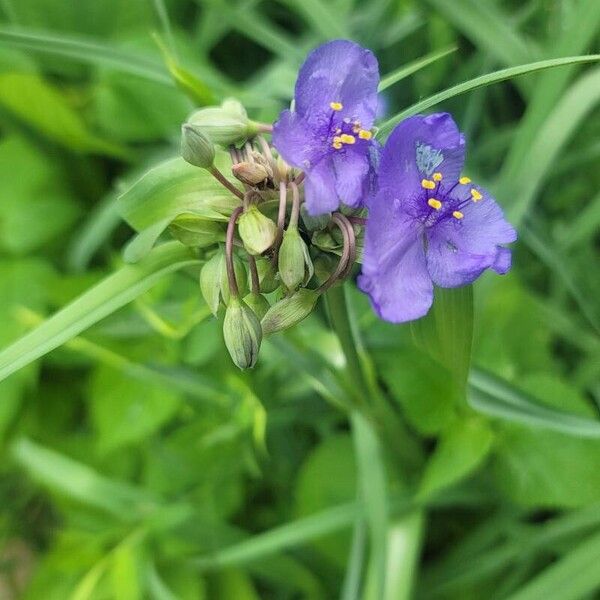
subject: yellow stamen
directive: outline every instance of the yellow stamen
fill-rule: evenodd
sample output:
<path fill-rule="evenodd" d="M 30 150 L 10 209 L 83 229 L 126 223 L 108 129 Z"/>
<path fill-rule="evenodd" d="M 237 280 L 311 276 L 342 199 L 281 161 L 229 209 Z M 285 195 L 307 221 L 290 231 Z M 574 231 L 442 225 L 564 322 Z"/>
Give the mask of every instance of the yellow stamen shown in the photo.
<path fill-rule="evenodd" d="M 332 146 L 333 146 L 334 149 L 341 149 L 342 147 L 342 143 L 340 142 L 333 142 Z"/>
<path fill-rule="evenodd" d="M 356 140 L 355 141 L 355 137 L 352 135 L 346 134 L 342 134 L 340 137 L 340 141 L 345 144 L 354 144 Z"/>
<path fill-rule="evenodd" d="M 470 191 L 473 201 L 476 202 L 482 199 L 483 196 L 482 195 L 479 191 L 473 188 Z"/>
<path fill-rule="evenodd" d="M 426 189 L 435 189 L 436 186 L 434 182 L 430 180 L 424 179 L 422 179 L 421 184 L 422 187 Z"/>
<path fill-rule="evenodd" d="M 435 182 L 438 182 L 442 180 L 442 173 L 438 172 L 434 172 L 432 178 Z"/>
<path fill-rule="evenodd" d="M 458 211 L 454 211 L 452 214 L 454 218 L 458 219 L 462 219 L 464 216 L 464 214 L 462 212 Z"/>
<path fill-rule="evenodd" d="M 428 205 L 433 208 L 433 209 L 438 210 L 442 207 L 442 203 L 438 200 L 434 198 L 432 198 L 428 200 Z"/>
<path fill-rule="evenodd" d="M 343 109 L 343 104 L 340 102 L 330 102 L 330 108 L 335 111 L 339 111 Z"/>
<path fill-rule="evenodd" d="M 372 137 L 372 132 L 367 130 L 362 130 L 362 129 L 358 132 L 359 138 L 360 138 L 364 140 L 370 140 Z"/>
<path fill-rule="evenodd" d="M 463 185 L 465 185 L 471 182 L 471 179 L 468 177 L 464 176 L 459 179 L 459 183 Z"/>

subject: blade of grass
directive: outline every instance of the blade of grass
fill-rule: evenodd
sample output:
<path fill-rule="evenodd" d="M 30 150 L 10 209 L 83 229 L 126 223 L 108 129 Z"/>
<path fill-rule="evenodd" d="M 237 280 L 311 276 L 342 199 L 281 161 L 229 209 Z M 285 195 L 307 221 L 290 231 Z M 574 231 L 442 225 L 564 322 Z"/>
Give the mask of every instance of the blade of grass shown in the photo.
<path fill-rule="evenodd" d="M 472 369 L 469 378 L 469 386 L 468 401 L 471 407 L 481 413 L 530 426 L 553 430 L 578 437 L 593 439 L 600 439 L 600 421 L 578 416 L 546 406 L 497 377 L 478 369 Z"/>
<path fill-rule="evenodd" d="M 366 551 L 367 533 L 367 529 L 363 516 L 358 516 L 355 522 L 351 547 L 341 594 L 340 600 L 359 600 L 360 596 L 362 576 L 364 569 Z"/>
<path fill-rule="evenodd" d="M 336 14 L 333 9 L 330 2 L 324 2 L 321 0 L 303 0 L 299 2 L 295 0 L 278 0 L 302 16 L 315 32 L 318 32 L 322 40 L 327 40 L 335 38 L 348 38 L 350 35 L 344 20 L 345 15 Z"/>
<path fill-rule="evenodd" d="M 504 13 L 497 3 L 478 0 L 427 0 L 427 3 L 437 10 L 478 48 L 488 53 L 501 63 L 507 66 L 528 62 L 537 57 L 536 53 L 532 51 L 532 43 L 511 25 L 509 15 Z"/>
<path fill-rule="evenodd" d="M 364 595 L 364 600 L 380 600 L 384 596 L 387 557 L 387 540 L 389 508 L 385 469 L 383 462 L 381 446 L 373 425 L 359 412 L 355 410 L 351 415 L 352 431 L 358 470 L 358 476 L 360 499 L 364 508 L 365 518 L 369 527 L 370 553 Z"/>
<path fill-rule="evenodd" d="M 527 155 L 527 160 L 523 160 L 513 179 L 506 184 L 502 182 L 497 190 L 500 197 L 512 200 L 507 210 L 509 221 L 518 225 L 526 215 L 536 196 L 561 151 L 586 117 L 600 101 L 600 68 L 595 68 L 580 77 L 563 96 L 537 133 L 535 139 L 531 140 Z"/>
<path fill-rule="evenodd" d="M 155 248 L 146 259 L 135 265 L 126 265 L 87 291 L 30 332 L 0 352 L 0 380 L 66 342 L 100 320 L 128 303 L 149 289 L 163 277 L 182 268 L 199 262 L 188 250 L 177 242 L 171 242 Z"/>
<path fill-rule="evenodd" d="M 508 597 L 507 600 L 538 600 L 542 598 L 546 600 L 576 600 L 592 596 L 600 587 L 600 568 L 598 568 L 598 558 L 600 554 L 600 533 L 596 533 L 583 541 L 555 563 L 551 565 L 530 581 L 520 590 Z"/>
<path fill-rule="evenodd" d="M 402 66 L 395 71 L 383 77 L 380 82 L 378 90 L 382 92 L 396 83 L 407 77 L 432 64 L 454 52 L 458 49 L 455 45 L 439 51 L 433 52 L 421 58 Z"/>
<path fill-rule="evenodd" d="M 546 117 L 550 113 L 572 77 L 576 66 L 550 71 L 541 75 L 529 100 L 527 111 L 521 122 L 517 135 L 504 163 L 500 178 L 503 186 L 508 186 L 515 178 L 529 150 L 531 143 Z M 551 38 L 551 46 L 546 52 L 559 56 L 577 55 L 583 53 L 592 43 L 600 24 L 600 3 L 596 0 L 584 0 L 573 5 L 572 10 L 566 12 L 565 20 L 561 24 L 559 39 Z"/>
<path fill-rule="evenodd" d="M 58 35 L 43 31 L 38 31 L 30 29 L 18 29 L 0 26 L 0 45 L 47 54 L 66 57 L 80 63 L 87 63 L 97 66 L 108 66 L 120 71 L 152 81 L 170 86 L 174 85 L 167 72 L 160 63 L 140 53 L 124 52 L 114 48 L 112 44 L 107 44 L 94 40 L 63 34 Z"/>
<path fill-rule="evenodd" d="M 394 116 L 381 125 L 377 137 L 385 139 L 396 124 L 406 117 L 422 112 L 442 102 L 476 89 L 511 79 L 515 77 L 536 72 L 541 70 L 576 64 L 590 63 L 600 61 L 600 55 L 575 56 L 545 60 L 500 70 L 480 76 L 437 93 L 410 106 Z"/>

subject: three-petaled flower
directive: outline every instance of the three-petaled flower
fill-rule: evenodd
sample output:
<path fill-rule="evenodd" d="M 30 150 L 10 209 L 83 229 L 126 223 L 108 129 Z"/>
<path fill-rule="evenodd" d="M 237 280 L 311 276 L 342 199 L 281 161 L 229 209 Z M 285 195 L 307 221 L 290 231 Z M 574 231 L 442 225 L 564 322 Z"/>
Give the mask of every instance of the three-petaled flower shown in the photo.
<path fill-rule="evenodd" d="M 414 116 L 400 123 L 392 133 L 383 150 L 378 174 L 377 191 L 368 201 L 369 217 L 367 222 L 362 274 L 359 279 L 359 287 L 370 296 L 373 307 L 381 318 L 397 323 L 419 318 L 427 313 L 433 301 L 433 286 L 456 287 L 471 283 L 488 267 L 500 274 L 506 273 L 511 267 L 511 251 L 502 245 L 516 240 L 516 231 L 504 218 L 502 210 L 489 194 L 462 174 L 466 141 L 449 114 L 440 113 L 426 116 Z"/>
<path fill-rule="evenodd" d="M 290 165 L 301 169 L 306 173 L 305 198 L 308 212 L 313 215 L 334 211 L 342 204 L 354 207 L 360 206 L 368 192 L 371 169 L 372 128 L 377 108 L 377 90 L 379 81 L 378 62 L 371 52 L 348 40 L 335 40 L 319 47 L 310 53 L 300 70 L 295 89 L 295 97 L 292 109 L 283 111 L 273 128 L 273 143 L 281 155 Z"/>

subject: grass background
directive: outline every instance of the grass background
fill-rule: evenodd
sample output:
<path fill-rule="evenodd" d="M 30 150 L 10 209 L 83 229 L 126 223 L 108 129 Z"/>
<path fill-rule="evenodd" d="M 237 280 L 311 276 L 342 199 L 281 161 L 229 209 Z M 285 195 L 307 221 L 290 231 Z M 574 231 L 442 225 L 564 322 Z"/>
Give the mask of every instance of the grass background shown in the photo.
<path fill-rule="evenodd" d="M 468 139 L 468 174 L 492 190 L 520 231 L 511 274 L 503 278 L 487 274 L 475 286 L 473 358 L 467 405 L 444 369 L 414 343 L 410 329 L 377 322 L 364 297 L 350 288 L 351 308 L 379 382 L 401 423 L 383 487 L 377 479 L 379 452 L 369 433 L 328 402 L 339 392 L 330 376 L 344 364 L 339 343 L 328 327 L 324 306 L 293 332 L 264 344 L 257 370 L 240 374 L 228 361 L 219 326 L 199 297 L 197 282 L 185 273 L 167 275 L 153 288 L 67 344 L 0 383 L 0 597 L 36 599 L 211 599 L 379 597 L 359 585 L 366 563 L 376 564 L 379 541 L 388 547 L 386 598 L 592 599 L 600 588 L 600 376 L 600 281 L 598 277 L 600 70 L 596 65 L 570 64 L 446 98 L 434 108 L 451 111 Z M 327 39 L 346 36 L 373 49 L 386 79 L 384 121 L 439 91 L 497 70 L 548 59 L 597 52 L 600 11 L 598 0 L 396 0 L 247 0 L 232 2 L 221 0 L 4 0 L 0 1 L 0 344 L 2 348 L 122 265 L 121 250 L 133 234 L 119 214 L 118 195 L 153 165 L 177 154 L 179 126 L 194 107 L 235 95 L 256 120 L 272 121 L 291 96 L 297 70 L 308 50 Z M 450 370 L 470 326 L 461 309 L 470 299 L 462 294 L 439 298 L 435 314 L 449 327 L 431 338 L 431 319 L 415 327 L 416 338 L 433 340 Z M 153 33 L 159 35 L 174 73 L 188 82 L 187 94 L 175 85 Z M 376 518 L 385 511 L 390 517 L 381 527 Z"/>

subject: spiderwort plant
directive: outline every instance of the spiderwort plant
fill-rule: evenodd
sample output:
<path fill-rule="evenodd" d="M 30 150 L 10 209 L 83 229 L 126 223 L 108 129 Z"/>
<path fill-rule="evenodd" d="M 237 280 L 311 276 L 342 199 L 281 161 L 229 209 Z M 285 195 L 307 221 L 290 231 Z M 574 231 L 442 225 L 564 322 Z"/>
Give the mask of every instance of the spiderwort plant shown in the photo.
<path fill-rule="evenodd" d="M 335 40 L 319 47 L 310 53 L 300 70 L 296 85 L 293 106 L 281 114 L 273 129 L 273 143 L 283 158 L 291 165 L 305 171 L 305 199 L 308 213 L 316 215 L 334 211 L 342 204 L 353 207 L 361 206 L 368 190 L 373 138 L 372 128 L 377 108 L 377 89 L 379 82 L 378 62 L 371 52 L 348 40 Z"/>
<path fill-rule="evenodd" d="M 377 61 L 371 52 L 348 40 L 334 40 L 312 51 L 299 71 L 292 108 L 283 111 L 273 126 L 248 121 L 242 130 L 232 130 L 229 121 L 212 121 L 213 113 L 238 104 L 227 100 L 220 109 L 207 108 L 194 114 L 183 128 L 182 154 L 189 163 L 205 168 L 240 200 L 229 221 L 224 257 L 208 260 L 201 276 L 202 289 L 215 314 L 222 300 L 225 304 L 225 342 L 236 364 L 243 368 L 255 365 L 261 339 L 253 313 L 260 319 L 264 336 L 291 327 L 311 313 L 319 296 L 337 283 L 350 278 L 359 248 L 364 237 L 363 267 L 358 286 L 369 295 L 373 308 L 382 319 L 398 323 L 423 317 L 432 305 L 434 285 L 454 288 L 472 283 L 486 268 L 505 274 L 511 267 L 511 252 L 505 245 L 515 240 L 517 235 L 490 194 L 463 175 L 465 140 L 451 116 L 445 113 L 410 117 L 397 126 L 382 151 L 373 138 L 379 78 Z M 216 168 L 212 142 L 227 147 L 237 187 Z M 244 258 L 252 277 L 252 292 L 242 300 L 234 266 Z M 337 253 L 341 258 L 317 282 L 312 262 L 322 263 L 323 253 Z M 214 263 L 227 264 L 227 290 L 222 275 L 217 281 Z M 274 273 L 273 286 L 260 279 L 259 271 Z M 272 145 L 261 133 L 272 133 Z M 227 127 L 227 135 L 221 135 L 221 127 Z"/>
<path fill-rule="evenodd" d="M 470 178 L 461 174 L 464 164 L 465 140 L 449 113 L 439 113 L 426 116 L 413 116 L 399 124 L 389 138 L 383 150 L 378 176 L 377 192 L 370 198 L 362 273 L 359 279 L 359 287 L 369 295 L 373 308 L 382 319 L 398 323 L 425 316 L 432 304 L 434 284 L 441 287 L 457 287 L 470 284 L 489 268 L 503 275 L 511 268 L 511 251 L 503 245 L 516 240 L 516 231 L 504 218 L 502 210 L 488 192 L 472 183 Z"/>

